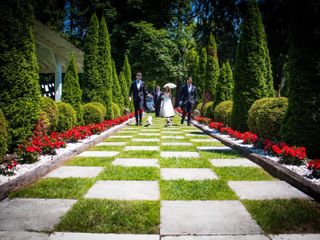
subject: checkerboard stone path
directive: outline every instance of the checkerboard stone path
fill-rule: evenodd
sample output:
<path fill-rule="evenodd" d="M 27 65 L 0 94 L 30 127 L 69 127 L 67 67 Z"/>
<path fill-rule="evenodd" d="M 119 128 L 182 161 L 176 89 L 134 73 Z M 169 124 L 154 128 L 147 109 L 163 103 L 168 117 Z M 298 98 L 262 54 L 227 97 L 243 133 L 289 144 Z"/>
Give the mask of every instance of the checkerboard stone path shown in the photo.
<path fill-rule="evenodd" d="M 161 185 L 166 183 L 184 181 L 188 183 L 195 183 L 224 181 L 214 171 L 225 167 L 238 168 L 243 167 L 253 169 L 260 167 L 246 158 L 212 158 L 204 160 L 202 154 L 230 152 L 225 156 L 232 154 L 233 150 L 227 147 L 215 145 L 218 141 L 206 135 L 194 127 L 179 126 L 164 127 L 164 119 L 154 119 L 154 125 L 150 127 L 141 127 L 129 126 L 110 136 L 103 142 L 96 145 L 101 147 L 104 151 L 86 151 L 78 155 L 77 161 L 80 166 L 61 166 L 47 175 L 44 179 L 67 178 L 84 178 L 94 180 L 93 185 L 83 194 L 82 199 L 89 199 L 93 201 L 108 200 L 119 202 L 160 202 L 160 207 L 157 231 L 149 234 L 134 231 L 122 233 L 108 232 L 55 232 L 55 227 L 61 219 L 78 201 L 77 199 L 58 199 L 22 198 L 6 199 L 0 203 L 0 239 L 67 240 L 98 240 L 102 239 L 115 240 L 253 240 L 281 239 L 288 240 L 302 239 L 309 240 L 320 239 L 320 235 L 314 234 L 264 235 L 262 229 L 250 214 L 240 200 L 245 199 L 271 199 L 275 198 L 288 199 L 294 198 L 309 199 L 306 195 L 282 181 L 226 181 L 235 198 L 222 200 L 202 199 L 187 200 L 177 199 L 166 200 L 162 195 Z M 110 173 L 103 168 L 116 171 L 140 169 L 156 173 L 156 179 L 149 180 L 133 179 L 128 180 L 125 175 L 119 178 L 105 180 L 103 176 Z M 201 168 L 187 167 L 176 163 L 182 162 L 198 164 L 206 161 L 206 165 Z M 97 160 L 97 165 L 93 164 L 85 165 L 91 159 Z"/>

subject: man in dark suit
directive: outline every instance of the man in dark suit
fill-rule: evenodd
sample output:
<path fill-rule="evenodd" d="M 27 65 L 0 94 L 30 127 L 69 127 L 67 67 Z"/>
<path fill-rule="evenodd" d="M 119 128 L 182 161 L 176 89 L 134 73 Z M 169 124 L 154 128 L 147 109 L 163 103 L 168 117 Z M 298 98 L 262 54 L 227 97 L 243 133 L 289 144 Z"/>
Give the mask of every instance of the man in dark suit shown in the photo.
<path fill-rule="evenodd" d="M 136 75 L 136 80 L 132 82 L 129 93 L 129 100 L 131 101 L 133 96 L 133 100 L 135 111 L 136 125 L 142 125 L 142 114 L 146 105 L 146 98 L 147 94 L 144 81 L 142 81 L 142 74 L 141 72 L 137 72 Z"/>
<path fill-rule="evenodd" d="M 186 114 L 188 113 L 188 122 L 187 120 L 188 126 L 190 126 L 191 120 L 191 112 L 197 100 L 197 92 L 196 87 L 192 85 L 192 77 L 189 77 L 186 84 L 182 87 L 180 95 L 180 106 L 182 107 L 183 111 L 182 119 L 181 120 L 181 124 L 183 124 L 185 119 Z"/>
<path fill-rule="evenodd" d="M 156 117 L 160 117 L 160 110 L 161 104 L 162 98 L 161 100 L 162 93 L 160 89 L 160 86 L 157 86 L 155 91 L 153 95 L 154 98 L 155 112 Z"/>

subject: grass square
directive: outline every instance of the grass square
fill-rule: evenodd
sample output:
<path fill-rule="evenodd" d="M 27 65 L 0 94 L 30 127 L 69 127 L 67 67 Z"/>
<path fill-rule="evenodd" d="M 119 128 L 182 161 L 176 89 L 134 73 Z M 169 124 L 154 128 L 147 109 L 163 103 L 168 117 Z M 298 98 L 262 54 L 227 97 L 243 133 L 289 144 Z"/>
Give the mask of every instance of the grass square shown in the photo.
<path fill-rule="evenodd" d="M 59 224 L 55 227 L 57 231 L 77 232 L 102 233 L 113 233 L 148 234 L 159 234 L 160 214 L 160 202 L 156 201 L 116 201 L 100 199 L 80 199 L 73 207 L 61 220 Z"/>
<path fill-rule="evenodd" d="M 241 158 L 244 157 L 240 155 L 240 154 L 235 151 L 217 151 L 207 152 L 201 151 L 199 152 L 201 156 L 202 157 L 208 159 L 226 159 L 237 158 Z"/>
<path fill-rule="evenodd" d="M 223 143 L 219 142 L 212 141 L 208 142 L 204 141 L 206 142 L 192 142 L 194 146 L 198 147 L 205 146 L 210 146 L 221 147 L 225 146 Z"/>
<path fill-rule="evenodd" d="M 104 171 L 97 177 L 100 180 L 156 180 L 160 179 L 160 171 L 158 168 L 150 167 L 132 167 L 112 166 L 108 166 L 110 167 L 106 167 Z"/>
<path fill-rule="evenodd" d="M 292 199 L 290 200 L 260 200 L 262 201 L 244 200 L 242 201 L 245 206 L 249 212 L 261 227 L 265 233 L 269 234 L 292 233 L 320 233 L 320 204 L 316 202 L 307 200 Z"/>
<path fill-rule="evenodd" d="M 186 151 L 186 152 L 190 151 L 194 151 L 194 152 L 196 151 L 196 147 L 194 146 L 161 146 L 160 149 L 162 151 Z"/>
<path fill-rule="evenodd" d="M 236 195 L 229 187 L 225 181 L 217 180 L 192 181 L 181 180 L 177 180 L 169 181 L 161 180 L 160 183 L 160 191 L 162 200 L 231 200 L 238 199 Z"/>
<path fill-rule="evenodd" d="M 44 198 L 51 199 L 55 198 L 68 199 L 76 199 L 82 197 L 87 191 L 94 183 L 97 179 L 77 178 L 66 178 L 62 179 L 58 178 L 47 178 L 45 179 L 41 179 L 35 183 L 30 186 L 24 188 L 10 193 L 9 196 L 11 198 Z"/>
<path fill-rule="evenodd" d="M 207 159 L 203 158 L 161 158 L 159 162 L 160 162 L 160 167 L 163 168 L 210 168 L 211 166 L 210 162 Z"/>
<path fill-rule="evenodd" d="M 116 158 L 114 157 L 77 157 L 67 162 L 66 165 L 71 166 L 107 166 L 111 164 L 111 162 Z"/>
<path fill-rule="evenodd" d="M 160 156 L 160 152 L 158 151 L 124 151 L 117 155 L 118 158 L 159 158 Z M 154 146 L 156 146 L 155 144 Z"/>
<path fill-rule="evenodd" d="M 272 176 L 262 169 L 261 168 L 249 167 L 216 167 L 214 168 L 213 168 L 215 173 L 222 179 L 228 181 L 250 181 L 250 180 L 254 181 L 275 180 Z"/>
<path fill-rule="evenodd" d="M 154 141 L 144 142 L 143 142 L 134 141 L 130 142 L 126 145 L 129 146 L 159 146 L 159 142 L 161 141 L 153 142 Z"/>
<path fill-rule="evenodd" d="M 122 151 L 124 148 L 124 146 L 94 146 L 89 149 L 86 151 Z"/>

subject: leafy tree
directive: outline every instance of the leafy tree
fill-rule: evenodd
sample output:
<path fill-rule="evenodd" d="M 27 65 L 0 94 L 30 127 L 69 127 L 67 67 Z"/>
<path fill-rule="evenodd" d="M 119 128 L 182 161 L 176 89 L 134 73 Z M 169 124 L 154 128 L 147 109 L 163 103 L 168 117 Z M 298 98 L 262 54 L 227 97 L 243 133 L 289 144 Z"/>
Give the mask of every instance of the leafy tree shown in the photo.
<path fill-rule="evenodd" d="M 83 84 L 83 97 L 85 102 L 91 102 L 96 101 L 102 103 L 105 101 L 103 97 L 100 93 L 100 91 L 103 91 L 103 85 L 99 71 L 98 57 L 99 53 L 98 43 L 99 41 L 99 23 L 96 14 L 93 14 L 91 18 L 91 22 L 85 37 L 85 43 L 84 56 L 83 79 L 84 77 Z"/>
<path fill-rule="evenodd" d="M 113 96 L 112 98 L 114 103 L 115 103 L 120 107 L 121 111 L 124 109 L 124 100 L 123 96 L 121 92 L 121 87 L 119 81 L 115 64 L 115 63 L 112 59 L 112 66 L 113 66 L 112 70 L 113 78 L 113 82 L 112 86 Z"/>
<path fill-rule="evenodd" d="M 104 101 L 103 103 L 106 108 L 106 119 L 113 119 L 114 117 L 112 107 L 112 62 L 111 51 L 110 38 L 106 22 L 103 16 L 100 22 L 99 37 L 99 46 L 98 67 L 102 83 L 101 89 L 99 91 Z"/>
<path fill-rule="evenodd" d="M 233 107 L 231 123 L 234 128 L 240 131 L 244 131 L 248 129 L 247 123 L 248 111 L 255 100 L 265 97 L 269 97 L 271 95 L 269 85 L 270 81 L 268 71 L 270 70 L 266 61 L 268 57 L 267 55 L 265 34 L 261 17 L 257 4 L 255 0 L 250 0 L 247 6 L 247 11 L 240 31 L 242 31 L 238 48 L 234 76 L 235 84 L 233 96 L 234 103 Z"/>
<path fill-rule="evenodd" d="M 197 51 L 193 48 L 187 53 L 186 58 L 186 63 L 187 71 L 187 75 L 192 77 L 194 85 L 198 86 L 198 81 L 199 63 L 199 57 Z"/>
<path fill-rule="evenodd" d="M 205 93 L 208 99 L 206 100 L 212 99 L 214 98 L 216 89 L 216 85 L 218 80 L 219 74 L 219 64 L 218 59 L 217 46 L 213 35 L 211 32 L 209 39 L 207 50 L 207 62 L 206 66 L 205 87 Z"/>
<path fill-rule="evenodd" d="M 221 102 L 228 100 L 232 100 L 233 84 L 233 75 L 231 67 L 229 62 L 225 62 L 227 63 L 223 63 L 222 67 L 221 67 L 219 79 L 216 87 L 216 91 L 214 103 L 213 108 L 219 104 Z"/>
<path fill-rule="evenodd" d="M 82 91 L 80 88 L 78 73 L 74 58 L 73 56 L 72 56 L 69 63 L 65 76 L 63 80 L 62 97 L 62 101 L 66 102 L 72 105 L 72 106 L 77 113 L 77 122 L 78 124 L 82 124 L 83 118 L 83 114 L 81 106 L 82 95 Z"/>
<path fill-rule="evenodd" d="M 129 92 L 133 78 L 132 80 L 132 74 L 131 65 L 130 65 L 128 56 L 126 53 L 123 67 L 124 75 L 125 73 L 125 77 L 127 84 L 127 88 Z M 128 107 L 132 112 L 134 108 L 133 104 L 133 101 L 129 102 L 129 103 L 127 107 Z"/>
<path fill-rule="evenodd" d="M 127 87 L 126 81 L 125 74 L 122 70 L 119 74 L 119 82 L 121 89 L 122 97 L 123 95 L 124 107 L 128 108 L 129 107 L 130 107 L 129 95 L 129 91 Z"/>
<path fill-rule="evenodd" d="M 289 144 L 306 146 L 308 158 L 320 158 L 320 90 L 319 77 L 320 55 L 320 34 L 320 23 L 319 10 L 320 5 L 318 1 L 311 1 L 303 2 L 294 0 L 290 2 L 290 15 L 292 16 L 290 26 L 290 35 L 289 42 L 290 44 L 287 69 L 288 71 L 288 86 L 289 90 L 288 97 L 289 103 L 287 113 L 285 117 L 283 126 L 281 130 L 284 140 Z"/>
<path fill-rule="evenodd" d="M 37 60 L 36 57 L 34 40 L 33 35 L 33 29 L 34 19 L 32 6 L 26 1 L 6 1 L 1 8 L 0 17 L 0 22 L 5 24 L 6 28 L 2 29 L 0 36 L 0 102 L 0 106 L 8 122 L 8 132 L 11 140 L 9 143 L 9 150 L 13 150 L 17 145 L 31 136 L 33 128 L 39 116 L 40 108 L 40 91 Z"/>
<path fill-rule="evenodd" d="M 202 48 L 202 49 L 199 61 L 199 71 L 197 84 L 198 92 L 199 96 L 202 96 L 203 93 L 205 88 L 205 82 L 206 74 L 205 76 L 206 71 L 207 57 L 207 53 L 206 48 Z"/>

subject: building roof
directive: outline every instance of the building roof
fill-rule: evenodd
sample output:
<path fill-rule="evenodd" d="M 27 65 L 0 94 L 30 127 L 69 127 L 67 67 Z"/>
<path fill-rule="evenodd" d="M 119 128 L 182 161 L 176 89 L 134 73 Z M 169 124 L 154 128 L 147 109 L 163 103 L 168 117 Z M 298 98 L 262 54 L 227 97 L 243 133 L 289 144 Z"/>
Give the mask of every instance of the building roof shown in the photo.
<path fill-rule="evenodd" d="M 71 55 L 73 55 L 75 59 L 78 71 L 79 72 L 83 72 L 83 54 L 80 49 L 76 47 L 65 39 L 58 33 L 50 29 L 50 28 L 38 21 L 36 21 L 34 34 L 37 52 L 37 55 L 40 73 L 54 73 L 56 72 L 58 61 L 62 66 L 62 72 L 66 71 Z"/>

